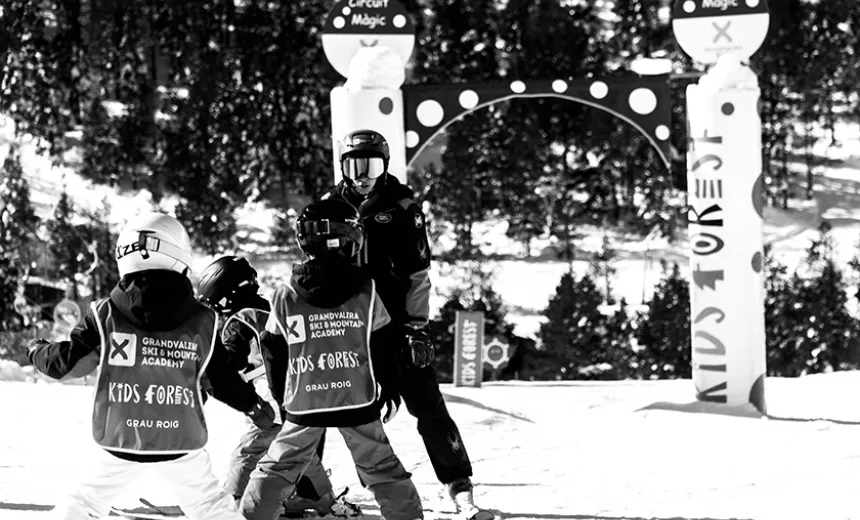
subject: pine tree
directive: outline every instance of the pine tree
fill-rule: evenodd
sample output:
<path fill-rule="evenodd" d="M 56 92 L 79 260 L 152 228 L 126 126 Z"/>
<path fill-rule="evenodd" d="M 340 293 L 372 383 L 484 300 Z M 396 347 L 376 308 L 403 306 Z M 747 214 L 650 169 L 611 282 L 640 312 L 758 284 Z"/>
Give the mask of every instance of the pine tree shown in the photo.
<path fill-rule="evenodd" d="M 26 251 L 30 242 L 30 238 L 36 234 L 40 220 L 36 215 L 30 199 L 30 193 L 29 184 L 24 176 L 19 154 L 13 149 L 6 158 L 3 165 L 3 179 L 0 185 L 0 247 L 7 255 L 12 251 L 16 251 L 22 254 L 22 260 L 27 260 Z"/>
<path fill-rule="evenodd" d="M 90 277 L 93 298 L 107 297 L 119 279 L 118 269 L 115 256 L 115 248 L 117 236 L 111 229 L 108 219 L 110 212 L 110 206 L 108 201 L 104 200 L 101 208 L 93 212 L 85 212 L 86 222 L 76 227 L 79 236 L 83 238 L 86 254 L 82 258 L 82 266 Z"/>
<path fill-rule="evenodd" d="M 636 352 L 633 347 L 633 341 L 636 330 L 635 316 L 630 315 L 626 299 L 622 298 L 618 305 L 618 309 L 606 318 L 606 333 L 603 338 L 603 347 L 608 363 L 613 367 L 602 374 L 602 379 L 613 379 L 618 380 L 636 377 L 639 361 Z"/>
<path fill-rule="evenodd" d="M 665 262 L 661 261 L 663 277 L 656 287 L 647 312 L 638 316 L 637 333 L 637 340 L 640 347 L 639 358 L 640 376 L 645 379 L 670 379 L 691 377 L 691 306 L 688 280 L 681 275 L 679 267 L 676 263 L 670 270 Z"/>
<path fill-rule="evenodd" d="M 764 252 L 766 280 L 765 317 L 767 364 L 767 375 L 772 376 L 793 377 L 801 374 L 806 366 L 798 346 L 798 341 L 803 335 L 803 306 L 798 302 L 793 282 L 800 279 L 787 276 L 788 267 L 773 258 L 771 246 L 767 245 Z"/>
<path fill-rule="evenodd" d="M 605 317 L 599 309 L 603 303 L 603 296 L 591 277 L 587 274 L 577 280 L 573 271 L 569 271 L 562 276 L 554 295 L 542 313 L 545 319 L 541 325 L 538 333 L 542 346 L 542 357 L 544 362 L 530 373 L 534 378 L 565 380 L 590 378 L 580 372 L 586 370 L 593 370 L 594 366 L 609 361 L 602 347 L 602 339 L 606 334 Z"/>
<path fill-rule="evenodd" d="M 52 217 L 47 223 L 48 241 L 48 249 L 53 259 L 56 275 L 60 278 L 66 280 L 72 289 L 72 295 L 75 300 L 78 296 L 75 277 L 81 270 L 81 262 L 85 247 L 73 222 L 76 217 L 75 208 L 64 187 Z"/>
<path fill-rule="evenodd" d="M 848 297 L 844 289 L 845 283 L 842 269 L 835 263 L 830 223 L 824 221 L 819 227 L 819 237 L 808 248 L 804 266 L 806 275 L 802 277 L 798 272 L 793 279 L 797 291 L 795 298 L 801 304 L 800 315 L 802 328 L 798 348 L 805 363 L 804 373 L 816 373 L 851 368 L 854 362 L 856 347 L 856 334 L 859 330 L 857 320 L 849 314 L 847 307 Z"/>
<path fill-rule="evenodd" d="M 21 282 L 20 278 L 30 269 L 33 259 L 31 237 L 35 236 L 39 224 L 39 220 L 30 201 L 30 190 L 22 169 L 19 156 L 16 150 L 12 149 L 3 164 L 3 178 L 0 184 L 0 331 L 16 328 L 19 322 L 19 318 L 14 308 L 14 303 Z"/>
<path fill-rule="evenodd" d="M 604 234 L 600 251 L 595 254 L 590 263 L 590 271 L 594 277 L 602 282 L 604 293 L 604 302 L 609 305 L 614 305 L 615 301 L 612 295 L 612 286 L 611 279 L 616 271 L 612 264 L 618 256 L 617 251 L 611 247 L 608 236 Z"/>

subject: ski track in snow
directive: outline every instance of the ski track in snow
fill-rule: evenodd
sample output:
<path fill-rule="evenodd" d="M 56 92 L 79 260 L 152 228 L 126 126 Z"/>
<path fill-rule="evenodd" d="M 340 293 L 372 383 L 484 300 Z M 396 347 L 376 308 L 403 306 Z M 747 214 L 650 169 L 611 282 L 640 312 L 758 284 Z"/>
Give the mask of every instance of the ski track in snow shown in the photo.
<path fill-rule="evenodd" d="M 860 519 L 857 490 L 860 485 L 860 407 L 855 396 L 860 385 L 860 372 L 848 372 L 793 379 L 768 379 L 766 393 L 771 419 L 762 419 L 749 411 L 693 402 L 693 389 L 690 380 L 650 382 L 490 383 L 479 389 L 442 386 L 451 412 L 458 423 L 475 468 L 476 502 L 512 520 L 654 520 L 801 519 L 805 520 Z M 91 387 L 46 383 L 0 382 L 0 520 L 40 520 L 48 517 L 50 508 L 68 490 L 96 448 L 89 435 Z M 456 519 L 443 487 L 436 480 L 411 416 L 403 409 L 386 429 L 398 455 L 410 471 L 423 499 L 428 520 Z M 362 505 L 367 519 L 379 520 L 379 511 L 368 492 L 359 485 L 352 462 L 339 434 L 330 430 L 324 460 L 336 489 L 350 488 L 348 499 Z M 211 399 L 206 407 L 211 434 L 208 448 L 219 477 L 242 428 L 242 416 Z M 170 492 L 148 477 L 129 489 L 119 506 L 135 507 L 140 495 L 157 504 L 173 504 Z"/>

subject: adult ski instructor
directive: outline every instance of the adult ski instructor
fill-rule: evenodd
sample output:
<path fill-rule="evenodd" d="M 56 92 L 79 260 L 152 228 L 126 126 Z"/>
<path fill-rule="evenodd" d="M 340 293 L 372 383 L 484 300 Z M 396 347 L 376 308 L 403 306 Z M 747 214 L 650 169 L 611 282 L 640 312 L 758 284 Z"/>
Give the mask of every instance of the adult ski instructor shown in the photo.
<path fill-rule="evenodd" d="M 437 477 L 446 487 L 460 517 L 465 520 L 493 520 L 494 514 L 475 506 L 473 497 L 472 466 L 458 428 L 448 412 L 432 363 L 435 356 L 435 349 L 426 331 L 429 315 L 431 253 L 423 213 L 410 188 L 388 172 L 389 148 L 386 140 L 380 133 L 370 130 L 357 130 L 347 135 L 341 143 L 340 162 L 343 179 L 322 198 L 340 197 L 357 208 L 366 230 L 366 241 L 362 253 L 362 263 L 376 283 L 377 290 L 392 319 L 391 342 L 400 345 L 400 393 L 409 413 L 417 419 L 417 426 Z"/>

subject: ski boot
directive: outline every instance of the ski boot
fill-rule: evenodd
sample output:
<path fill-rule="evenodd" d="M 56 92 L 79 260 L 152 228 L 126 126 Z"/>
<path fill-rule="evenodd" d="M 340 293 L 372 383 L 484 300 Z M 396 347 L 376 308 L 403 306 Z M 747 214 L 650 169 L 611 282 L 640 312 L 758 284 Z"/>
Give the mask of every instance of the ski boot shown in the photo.
<path fill-rule="evenodd" d="M 495 520 L 497 516 L 493 512 L 479 508 L 475 505 L 473 495 L 473 486 L 469 478 L 457 480 L 448 484 L 448 492 L 457 509 L 457 515 L 459 520 Z"/>
<path fill-rule="evenodd" d="M 347 501 L 344 497 L 350 488 L 346 487 L 340 494 L 336 496 L 330 491 L 321 496 L 316 500 L 295 495 L 289 500 L 284 503 L 284 511 L 280 517 L 294 519 L 320 517 L 329 515 L 346 518 L 361 516 L 361 509 L 356 505 Z"/>

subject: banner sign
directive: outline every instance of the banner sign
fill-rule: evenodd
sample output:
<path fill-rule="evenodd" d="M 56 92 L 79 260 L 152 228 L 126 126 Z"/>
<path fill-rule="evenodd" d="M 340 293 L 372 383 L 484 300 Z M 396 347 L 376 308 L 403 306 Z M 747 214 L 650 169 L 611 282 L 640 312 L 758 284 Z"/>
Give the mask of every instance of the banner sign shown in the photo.
<path fill-rule="evenodd" d="M 349 62 L 361 47 L 387 46 L 399 54 L 404 65 L 409 62 L 415 43 L 415 24 L 402 4 L 396 0 L 341 0 L 336 2 L 325 20 L 322 39 L 324 53 L 334 69 L 344 77 L 348 77 Z"/>
<path fill-rule="evenodd" d="M 767 34 L 770 20 L 766 0 L 677 0 L 674 6 L 672 27 L 675 37 L 680 47 L 693 59 L 706 64 L 714 64 L 719 56 L 731 53 L 743 60 L 747 60 L 762 46 Z"/>
<path fill-rule="evenodd" d="M 480 312 L 457 311 L 455 321 L 454 383 L 455 387 L 481 387 L 483 371 L 482 355 L 484 335 L 484 314 Z"/>
<path fill-rule="evenodd" d="M 731 65 L 726 61 L 720 63 L 697 84 L 687 88 L 687 104 L 689 128 L 688 163 L 688 228 L 691 251 L 692 282 L 690 288 L 692 325 L 692 374 L 697 400 L 734 405 L 751 403 L 764 412 L 764 381 L 766 370 L 764 312 L 762 161 L 761 152 L 761 123 L 758 113 L 759 90 L 754 74 L 738 62 Z M 732 84 L 719 84 L 718 77 L 734 77 Z M 720 71 L 724 63 L 729 69 Z"/>

